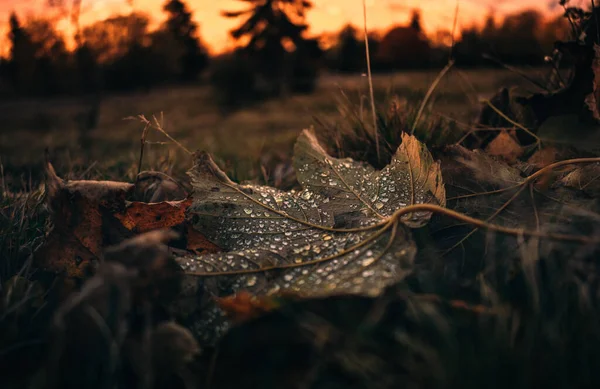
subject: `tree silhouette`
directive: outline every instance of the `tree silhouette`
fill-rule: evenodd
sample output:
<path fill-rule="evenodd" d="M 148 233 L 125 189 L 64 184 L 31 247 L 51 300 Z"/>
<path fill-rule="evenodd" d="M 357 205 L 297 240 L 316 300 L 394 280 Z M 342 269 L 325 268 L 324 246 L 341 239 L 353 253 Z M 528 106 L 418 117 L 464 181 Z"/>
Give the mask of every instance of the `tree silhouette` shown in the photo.
<path fill-rule="evenodd" d="M 397 26 L 392 28 L 385 34 L 380 43 L 375 57 L 383 70 L 414 68 L 422 68 L 430 65 L 431 47 L 430 43 L 425 35 L 409 25 L 410 26 Z"/>
<path fill-rule="evenodd" d="M 302 34 L 309 28 L 304 22 L 306 13 L 312 6 L 312 2 L 305 0 L 239 0 L 251 5 L 248 9 L 240 11 L 223 11 L 222 15 L 229 18 L 246 18 L 241 24 L 230 32 L 232 37 L 237 41 L 247 37 L 248 41 L 244 48 L 247 56 L 255 60 L 261 74 L 271 82 L 274 93 L 280 93 L 290 75 L 293 64 L 288 60 L 292 57 L 286 54 L 296 51 L 307 43 Z"/>
<path fill-rule="evenodd" d="M 180 0 L 168 0 L 164 5 L 163 9 L 167 14 L 167 20 L 164 27 L 166 31 L 169 31 L 175 39 L 183 48 L 183 54 L 181 57 L 181 76 L 182 80 L 187 81 L 196 79 L 199 73 L 206 68 L 208 61 L 208 56 L 207 51 L 202 45 L 198 36 L 198 26 L 192 19 L 192 14 L 188 9 L 185 3 Z"/>
<path fill-rule="evenodd" d="M 37 91 L 45 95 L 50 95 L 67 92 L 73 90 L 73 80 L 69 75 L 71 68 L 70 52 L 68 52 L 64 38 L 56 29 L 54 24 L 50 20 L 44 19 L 34 19 L 27 21 L 26 30 L 34 49 L 35 65 L 35 72 L 34 81 Z"/>
<path fill-rule="evenodd" d="M 10 29 L 9 33 L 10 49 L 10 59 L 7 67 L 9 81 L 14 91 L 18 94 L 27 94 L 33 92 L 33 79 L 35 71 L 35 49 L 30 37 L 26 30 L 22 25 L 16 13 L 12 12 L 9 18 L 9 23 Z"/>
<path fill-rule="evenodd" d="M 422 32 L 421 18 L 421 14 L 419 10 L 417 9 L 416 9 L 412 11 L 410 23 L 409 24 L 411 28 L 418 32 Z"/>
<path fill-rule="evenodd" d="M 335 47 L 336 55 L 334 67 L 341 72 L 355 72 L 362 69 L 365 61 L 364 46 L 358 38 L 356 28 L 351 25 L 347 25 L 343 27 L 338 36 L 338 41 L 336 49 Z"/>

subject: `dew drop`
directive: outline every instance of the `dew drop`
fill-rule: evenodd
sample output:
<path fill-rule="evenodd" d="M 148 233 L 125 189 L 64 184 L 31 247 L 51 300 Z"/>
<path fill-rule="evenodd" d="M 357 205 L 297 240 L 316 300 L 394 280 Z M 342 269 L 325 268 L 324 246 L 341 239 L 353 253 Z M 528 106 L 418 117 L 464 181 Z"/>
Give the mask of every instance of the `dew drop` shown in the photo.
<path fill-rule="evenodd" d="M 246 286 L 253 286 L 255 285 L 257 281 L 257 277 L 256 276 L 253 276 L 249 277 L 246 284 L 248 285 Z"/>
<path fill-rule="evenodd" d="M 368 266 L 374 263 L 375 261 L 375 257 L 369 257 L 362 260 L 362 266 Z"/>
<path fill-rule="evenodd" d="M 249 215 L 252 214 L 253 211 L 251 210 L 253 209 L 245 208 L 244 207 L 244 212 Z"/>

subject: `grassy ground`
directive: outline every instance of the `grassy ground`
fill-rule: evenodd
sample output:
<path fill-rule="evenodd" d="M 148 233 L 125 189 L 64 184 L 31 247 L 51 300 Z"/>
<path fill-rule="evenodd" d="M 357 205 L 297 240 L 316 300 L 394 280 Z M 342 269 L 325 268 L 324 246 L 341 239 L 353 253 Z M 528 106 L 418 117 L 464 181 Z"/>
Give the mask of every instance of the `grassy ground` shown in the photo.
<path fill-rule="evenodd" d="M 539 241 L 529 242 L 521 251 L 497 253 L 487 247 L 512 247 L 488 233 L 480 251 L 477 245 L 466 255 L 460 252 L 441 261 L 428 260 L 426 249 L 420 263 L 436 294 L 446 286 L 434 277 L 453 279 L 464 272 L 469 282 L 459 288 L 481 287 L 481 297 L 499 311 L 466 307 L 463 300 L 452 300 L 455 289 L 448 288 L 439 303 L 406 299 L 402 287 L 379 299 L 346 296 L 291 305 L 247 326 L 237 327 L 215 353 L 210 349 L 190 365 L 205 387 L 288 387 L 281 382 L 317 382 L 312 387 L 370 387 L 391 387 L 401 381 L 412 387 L 591 387 L 588 382 L 597 382 L 590 366 L 597 365 L 598 316 L 590 296 L 597 283 L 595 269 L 575 268 L 590 275 L 590 279 L 571 291 L 571 273 L 554 263 L 550 254 L 537 269 Z M 350 128 L 355 120 L 339 108 L 348 100 L 367 105 L 367 79 L 360 76 L 323 76 L 315 94 L 265 102 L 221 117 L 206 87 L 170 88 L 147 93 L 106 97 L 102 102 L 97 125 L 86 144 L 81 144 L 79 120 L 89 107 L 77 100 L 3 102 L 0 107 L 3 129 L 0 133 L 0 292 L 10 290 L 5 281 L 19 270 L 26 272 L 31 254 L 42 240 L 48 218 L 43 191 L 39 186 L 46 148 L 61 177 L 132 181 L 137 173 L 143 122 L 123 118 L 139 115 L 164 121 L 163 128 L 188 150 L 209 150 L 230 176 L 236 180 L 260 178 L 265 156 L 278 156 L 283 162 L 291 158 L 291 147 L 300 130 L 313 124 L 324 133 L 320 123 Z M 460 123 L 469 122 L 479 110 L 478 98 L 491 96 L 501 87 L 529 85 L 523 79 L 507 71 L 452 71 L 438 86 L 422 121 L 430 129 L 436 115 L 453 118 Z M 10 353 L 13 361 L 28 360 L 34 370 L 42 358 L 26 348 L 37 344 L 53 311 L 46 305 L 46 310 L 34 306 L 32 317 L 0 319 L 0 360 Z M 412 114 L 438 73 L 419 72 L 374 77 L 377 101 L 390 94 L 406 100 L 413 110 L 405 125 L 412 124 Z M 143 169 L 165 171 L 177 177 L 192 165 L 188 154 L 154 129 L 148 138 L 155 143 L 147 145 Z M 77 384 L 79 369 L 72 371 L 73 361 L 80 363 L 80 355 L 95 355 L 95 337 L 85 330 L 71 337 L 74 353 L 65 352 L 63 376 Z M 523 259 L 523 272 L 511 276 L 513 256 Z M 425 230 L 414 234 L 421 249 L 431 243 Z M 166 373 L 157 387 L 179 388 Z M 360 152 L 371 148 L 359 137 L 358 146 L 339 149 Z M 42 387 L 45 369 L 35 370 L 34 387 Z M 151 367 L 159 377 L 164 370 L 158 357 Z M 7 372 L 17 368 L 0 363 Z M 0 304 L 12 298 L 1 295 Z M 398 135 L 380 131 L 385 137 Z M 478 262 L 479 257 L 490 261 Z"/>
<path fill-rule="evenodd" d="M 165 130 L 192 151 L 200 149 L 214 153 L 242 179 L 254 176 L 259 172 L 260 156 L 270 152 L 287 153 L 300 130 L 314 123 L 314 117 L 331 122 L 341 119 L 337 107 L 345 99 L 367 103 L 368 87 L 366 77 L 359 75 L 340 76 L 328 75 L 322 77 L 314 94 L 266 102 L 239 111 L 225 117 L 219 114 L 211 99 L 210 88 L 201 86 L 169 88 L 143 93 L 105 97 L 101 104 L 97 125 L 90 133 L 89 145 L 80 144 L 80 116 L 89 110 L 89 106 L 77 99 L 66 99 L 6 102 L 0 103 L 0 115 L 3 129 L 0 133 L 0 157 L 4 171 L 4 185 L 17 189 L 27 184 L 31 176 L 35 183 L 38 178 L 46 147 L 60 174 L 73 178 L 103 177 L 130 181 L 136 174 L 143 124 L 138 120 L 123 120 L 128 117 L 142 114 L 149 118 L 163 114 Z M 477 97 L 493 95 L 500 86 L 519 85 L 524 86 L 528 83 L 512 72 L 500 70 L 459 71 L 453 70 L 440 83 L 432 100 L 433 111 L 448 115 L 462 121 L 468 121 L 478 110 Z M 438 73 L 433 71 L 374 76 L 376 96 L 395 94 L 418 104 Z M 174 166 L 176 173 L 186 170 L 190 165 L 185 153 L 156 131 L 151 131 L 150 140 L 156 142 L 168 142 L 172 144 L 152 144 L 147 147 L 144 169 L 168 170 Z"/>

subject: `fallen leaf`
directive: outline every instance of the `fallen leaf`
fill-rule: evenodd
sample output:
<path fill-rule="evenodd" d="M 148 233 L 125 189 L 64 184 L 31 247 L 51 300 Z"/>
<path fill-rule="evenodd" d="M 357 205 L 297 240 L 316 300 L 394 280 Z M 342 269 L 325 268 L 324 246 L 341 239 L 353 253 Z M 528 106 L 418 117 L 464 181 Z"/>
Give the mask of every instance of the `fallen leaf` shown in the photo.
<path fill-rule="evenodd" d="M 183 230 L 183 246 L 191 238 L 191 250 L 195 252 L 217 252 L 219 248 L 204 238 L 196 231 L 188 237 L 185 216 L 186 211 L 192 202 L 191 198 L 178 201 L 166 201 L 155 203 L 147 203 L 136 201 L 131 202 L 127 199 L 141 189 L 135 185 L 123 182 L 86 180 L 66 181 L 57 176 L 50 163 L 47 168 L 47 196 L 52 215 L 53 226 L 44 244 L 36 252 L 34 258 L 37 267 L 47 271 L 65 274 L 70 277 L 82 278 L 87 275 L 99 261 L 104 248 L 117 244 L 140 233 L 166 228 L 177 227 Z M 149 195 L 154 192 L 146 188 L 144 194 Z M 141 175 L 149 179 L 157 175 Z"/>
<path fill-rule="evenodd" d="M 123 225 L 127 229 L 137 233 L 141 233 L 162 228 L 169 228 L 184 223 L 186 210 L 192 203 L 192 199 L 188 198 L 180 201 L 167 201 L 155 203 L 133 202 L 128 203 L 122 213 L 115 214 L 115 216 Z"/>
<path fill-rule="evenodd" d="M 555 147 L 544 147 L 544 148 L 536 150 L 532 156 L 526 161 L 536 169 L 540 169 L 557 161 L 559 154 L 559 150 Z"/>
<path fill-rule="evenodd" d="M 583 168 L 587 165 L 571 165 L 569 169 L 553 172 L 555 184 L 545 188 L 535 185 L 545 177 L 539 174 L 537 180 L 526 182 L 528 175 L 519 169 L 478 150 L 471 151 L 459 146 L 453 146 L 448 148 L 442 159 L 444 180 L 448 193 L 448 208 L 461 213 L 499 226 L 548 233 L 587 237 L 600 232 L 600 203 L 582 191 L 569 187 L 561 180 L 575 168 Z M 586 250 L 598 250 L 594 243 L 573 244 L 546 238 L 529 238 L 499 234 L 454 220 L 440 217 L 433 220 L 428 227 L 428 239 L 420 253 L 419 263 L 424 267 L 414 270 L 420 274 L 419 284 L 424 291 L 431 293 L 443 293 L 437 288 L 443 285 L 452 285 L 452 290 L 460 296 L 474 296 L 474 303 L 480 303 L 489 290 L 506 298 L 516 298 L 515 304 L 521 305 L 533 303 L 525 298 L 519 299 L 514 294 L 507 296 L 511 283 L 520 277 L 534 277 L 531 273 L 536 266 L 560 266 L 555 282 L 563 282 L 564 278 L 575 277 L 577 258 L 588 255 Z M 568 265 L 564 262 L 564 258 L 572 258 Z M 526 282 L 534 283 L 538 282 L 529 278 Z"/>
<path fill-rule="evenodd" d="M 237 324 L 253 319 L 279 307 L 279 305 L 273 297 L 263 296 L 255 296 L 246 291 L 241 291 L 234 295 L 221 298 L 217 298 L 217 304 L 224 312 L 231 321 Z"/>
<path fill-rule="evenodd" d="M 583 192 L 593 198 L 600 198 L 600 163 L 596 163 L 578 167 L 569 173 L 560 180 L 561 184 L 567 187 L 573 188 Z"/>
<path fill-rule="evenodd" d="M 298 179 L 304 190 L 285 192 L 269 187 L 235 184 L 221 171 L 207 154 L 199 154 L 191 172 L 195 200 L 188 213 L 194 227 L 226 252 L 178 259 L 186 272 L 200 277 L 197 287 L 208 293 L 194 292 L 192 287 L 189 293 L 222 297 L 244 290 L 259 296 L 289 291 L 304 296 L 313 296 L 351 293 L 355 294 L 378 295 L 386 287 L 402 280 L 410 271 L 416 250 L 407 226 L 422 227 L 431 217 L 431 213 L 423 212 L 407 215 L 401 224 L 391 217 L 397 210 L 409 205 L 421 203 L 446 204 L 439 163 L 435 163 L 426 148 L 412 136 L 405 135 L 390 165 L 379 171 L 366 164 L 347 159 L 336 159 L 327 155 L 311 131 L 305 130 L 296 142 L 294 162 Z M 192 325 L 205 341 L 212 341 L 226 329 L 219 311 L 211 308 L 212 301 L 195 303 L 201 313 Z"/>
<path fill-rule="evenodd" d="M 88 267 L 99 258 L 103 248 L 112 243 L 106 241 L 107 236 L 103 228 L 107 216 L 124 209 L 126 197 L 134 188 L 133 184 L 109 181 L 89 181 L 85 180 L 65 181 L 57 176 L 51 164 L 48 164 L 46 169 L 47 179 L 46 183 L 48 204 L 52 214 L 53 225 L 44 244 L 34 253 L 34 260 L 37 267 L 45 270 L 59 273 L 64 272 L 73 277 L 83 277 Z"/>
<path fill-rule="evenodd" d="M 186 199 L 188 196 L 187 190 L 178 182 L 171 177 L 163 173 L 154 171 L 150 172 L 142 172 L 136 177 L 134 197 L 137 201 L 148 203 L 153 203 L 182 200 Z"/>
<path fill-rule="evenodd" d="M 506 131 L 502 131 L 486 146 L 486 152 L 490 155 L 503 158 L 505 160 L 510 163 L 514 163 L 524 154 L 524 150 L 522 146 Z"/>

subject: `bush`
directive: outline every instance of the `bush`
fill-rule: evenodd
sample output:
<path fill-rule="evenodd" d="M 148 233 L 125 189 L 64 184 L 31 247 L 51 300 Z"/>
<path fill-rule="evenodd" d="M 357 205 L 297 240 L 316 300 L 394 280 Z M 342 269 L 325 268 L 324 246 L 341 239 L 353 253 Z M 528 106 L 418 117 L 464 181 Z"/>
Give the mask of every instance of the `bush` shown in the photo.
<path fill-rule="evenodd" d="M 216 101 L 220 108 L 225 111 L 237 109 L 254 101 L 260 100 L 262 97 L 257 88 L 256 77 L 254 72 L 248 62 L 238 53 L 214 61 L 212 70 L 209 81 Z"/>

